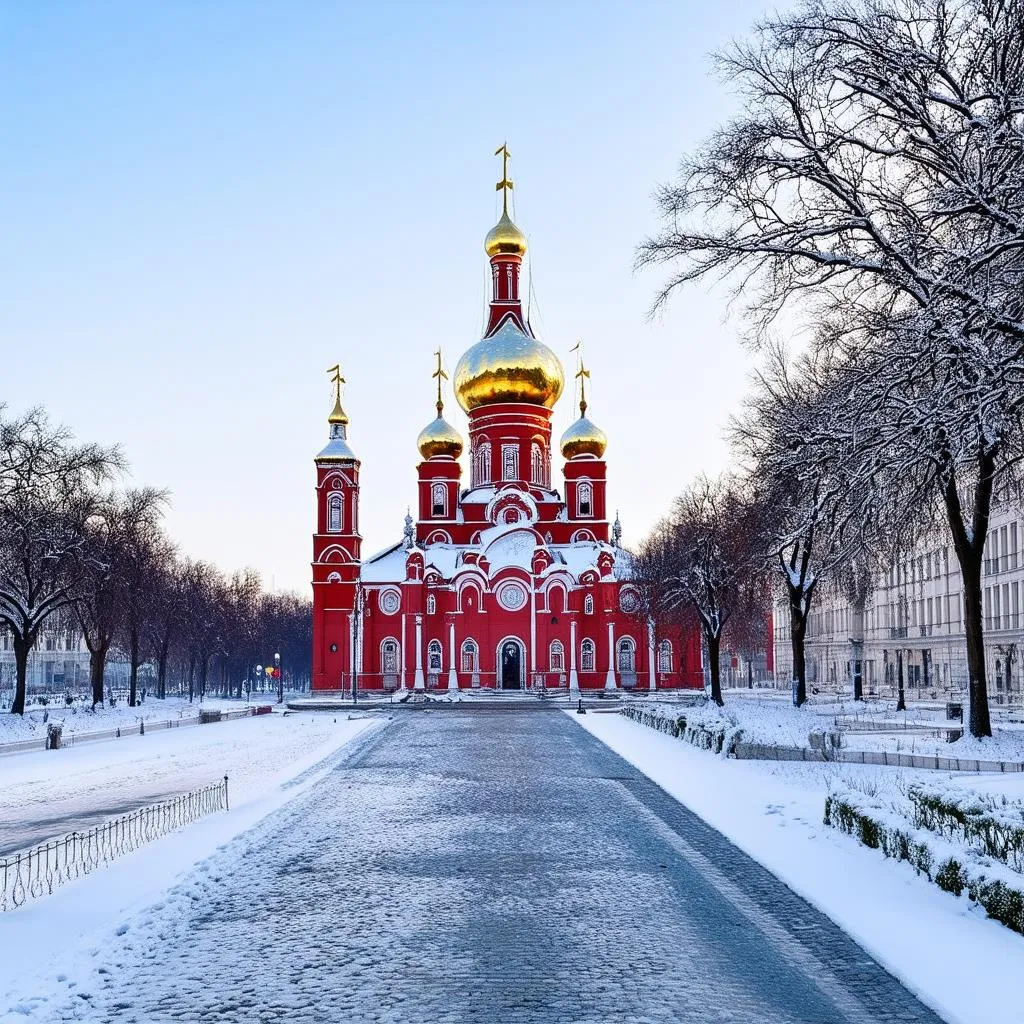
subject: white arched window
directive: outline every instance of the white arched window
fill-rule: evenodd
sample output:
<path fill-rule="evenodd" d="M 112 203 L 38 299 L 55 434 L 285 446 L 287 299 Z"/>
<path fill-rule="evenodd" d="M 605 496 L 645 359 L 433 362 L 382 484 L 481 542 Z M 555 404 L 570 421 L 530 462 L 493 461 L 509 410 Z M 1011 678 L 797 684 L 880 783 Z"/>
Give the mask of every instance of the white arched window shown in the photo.
<path fill-rule="evenodd" d="M 658 654 L 658 671 L 664 673 L 670 673 L 672 670 L 672 646 L 671 641 L 664 639 L 659 643 Z"/>
<path fill-rule="evenodd" d="M 398 642 L 393 638 L 386 638 L 381 645 L 381 655 L 382 673 L 386 676 L 393 676 L 397 675 L 399 668 L 399 656 L 400 650 Z"/>
<path fill-rule="evenodd" d="M 440 672 L 442 667 L 442 649 L 440 641 L 435 639 L 429 642 L 427 651 L 428 655 L 428 670 L 432 673 Z"/>
<path fill-rule="evenodd" d="M 617 648 L 617 660 L 618 670 L 620 673 L 631 674 L 635 673 L 635 643 L 631 637 L 623 637 L 618 641 Z"/>
<path fill-rule="evenodd" d="M 491 481 L 491 446 L 489 442 L 482 442 L 477 446 L 473 468 L 474 486 L 485 485 Z"/>
<path fill-rule="evenodd" d="M 517 480 L 519 477 L 519 456 L 518 445 L 514 444 L 503 444 L 501 449 L 502 461 L 502 478 L 505 480 Z"/>
<path fill-rule="evenodd" d="M 468 639 L 463 642 L 461 650 L 461 661 L 462 671 L 466 673 L 473 673 L 478 671 L 478 647 L 472 639 Z"/>
<path fill-rule="evenodd" d="M 446 513 L 446 489 L 443 483 L 435 483 L 432 487 L 431 493 L 432 497 L 431 504 L 431 514 L 436 517 L 443 517 Z"/>
<path fill-rule="evenodd" d="M 436 613 L 436 599 L 434 595 L 429 595 L 427 598 L 427 615 L 433 615 Z"/>
<path fill-rule="evenodd" d="M 593 596 L 591 595 L 586 595 L 584 602 L 584 614 L 590 615 L 593 614 L 594 607 Z"/>
<path fill-rule="evenodd" d="M 591 672 L 595 671 L 595 645 L 593 640 L 586 638 L 581 641 L 580 661 L 581 671 L 586 672 Z"/>
<path fill-rule="evenodd" d="M 550 643 L 549 650 L 549 667 L 551 672 L 560 672 L 564 671 L 564 649 L 562 643 L 558 640 L 554 640 Z"/>
<path fill-rule="evenodd" d="M 543 453 L 540 445 L 534 442 L 531 447 L 531 481 L 535 484 L 540 485 L 544 485 L 544 464 Z"/>
<path fill-rule="evenodd" d="M 593 515 L 593 490 L 590 482 L 580 482 L 577 488 L 577 511 L 579 517 L 589 517 Z"/>
<path fill-rule="evenodd" d="M 329 495 L 327 502 L 327 528 L 328 532 L 339 533 L 343 531 L 344 508 L 344 498 L 342 494 L 334 492 Z"/>

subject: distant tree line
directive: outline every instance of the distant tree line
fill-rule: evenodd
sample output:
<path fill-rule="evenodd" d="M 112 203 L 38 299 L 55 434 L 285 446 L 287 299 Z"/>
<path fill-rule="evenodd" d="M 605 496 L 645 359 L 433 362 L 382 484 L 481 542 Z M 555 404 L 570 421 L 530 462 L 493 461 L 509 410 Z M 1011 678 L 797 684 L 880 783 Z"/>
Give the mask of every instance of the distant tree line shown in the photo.
<path fill-rule="evenodd" d="M 997 0 L 808 0 L 793 13 L 772 17 L 716 58 L 719 72 L 739 92 L 743 109 L 683 160 L 678 178 L 659 191 L 663 228 L 640 247 L 639 264 L 666 266 L 671 271 L 655 307 L 686 283 L 716 277 L 728 280 L 747 309 L 751 341 L 766 358 L 733 436 L 742 465 L 732 479 L 700 483 L 688 490 L 640 555 L 654 600 L 697 609 L 709 646 L 760 573 L 771 570 L 788 598 L 798 702 L 805 699 L 804 635 L 813 601 L 823 586 L 837 587 L 863 609 L 873 572 L 928 534 L 946 533 L 962 574 L 971 733 L 990 736 L 982 614 L 982 563 L 994 495 L 1019 491 L 1024 450 L 1024 3 Z M 783 310 L 797 318 L 809 341 L 795 353 L 771 339 Z"/>
<path fill-rule="evenodd" d="M 13 417 L 0 405 L 0 623 L 12 637 L 16 674 L 13 713 L 24 713 L 28 657 L 46 625 L 82 632 L 89 654 L 93 706 L 104 700 L 104 669 L 113 651 L 129 665 L 129 702 L 133 707 L 139 700 L 139 669 L 148 662 L 155 668 L 156 697 L 165 697 L 168 689 L 187 690 L 191 699 L 215 688 L 219 693 L 240 695 L 255 666 L 279 654 L 285 675 L 295 683 L 307 679 L 311 657 L 311 602 L 296 595 L 265 593 L 257 573 L 249 569 L 227 575 L 210 563 L 183 556 L 164 532 L 163 521 L 168 499 L 162 490 L 119 488 L 127 465 L 119 448 L 78 443 L 67 429 L 53 425 L 41 408 Z"/>

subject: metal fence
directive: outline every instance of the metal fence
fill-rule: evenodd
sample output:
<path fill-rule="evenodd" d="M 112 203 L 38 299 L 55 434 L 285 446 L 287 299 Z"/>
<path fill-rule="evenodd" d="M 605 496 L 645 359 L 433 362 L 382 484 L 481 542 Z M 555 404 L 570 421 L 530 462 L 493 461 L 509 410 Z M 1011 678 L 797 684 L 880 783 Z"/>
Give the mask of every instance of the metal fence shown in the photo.
<path fill-rule="evenodd" d="M 0 859 L 0 912 L 16 909 L 29 900 L 50 894 L 60 885 L 83 876 L 142 846 L 213 812 L 229 809 L 228 794 L 228 775 L 220 782 L 165 800 L 103 823 L 83 832 L 73 832 L 61 838 L 43 843 Z"/>

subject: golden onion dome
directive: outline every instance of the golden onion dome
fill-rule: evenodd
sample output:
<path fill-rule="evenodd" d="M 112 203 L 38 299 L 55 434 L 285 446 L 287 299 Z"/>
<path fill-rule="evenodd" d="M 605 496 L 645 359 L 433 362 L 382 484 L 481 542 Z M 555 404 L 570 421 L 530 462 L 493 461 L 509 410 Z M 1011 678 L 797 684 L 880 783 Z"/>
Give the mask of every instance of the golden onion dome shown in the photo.
<path fill-rule="evenodd" d="M 437 418 L 427 425 L 420 433 L 417 439 L 417 446 L 423 459 L 427 460 L 437 456 L 449 456 L 456 459 L 461 455 L 464 446 L 462 438 L 456 429 L 451 425 L 439 414 Z"/>
<path fill-rule="evenodd" d="M 328 423 L 332 425 L 338 424 L 341 425 L 347 425 L 349 420 L 341 405 L 340 396 L 340 392 L 336 397 L 336 401 L 333 409 L 328 418 Z"/>
<path fill-rule="evenodd" d="M 485 239 L 485 251 L 489 257 L 501 254 L 524 256 L 527 250 L 527 242 L 526 237 L 523 233 L 512 221 L 509 217 L 506 208 L 502 214 L 497 224 L 490 230 Z"/>
<path fill-rule="evenodd" d="M 453 387 L 460 405 L 467 413 L 478 407 L 505 402 L 521 403 L 553 407 L 564 387 L 564 374 L 560 360 L 547 346 L 525 333 L 510 315 L 494 334 L 471 347 L 461 358 L 454 373 Z"/>
<path fill-rule="evenodd" d="M 591 455 L 601 459 L 607 447 L 607 435 L 589 419 L 585 415 L 581 415 L 563 434 L 560 443 L 561 452 L 566 459 L 571 459 L 580 455 Z"/>

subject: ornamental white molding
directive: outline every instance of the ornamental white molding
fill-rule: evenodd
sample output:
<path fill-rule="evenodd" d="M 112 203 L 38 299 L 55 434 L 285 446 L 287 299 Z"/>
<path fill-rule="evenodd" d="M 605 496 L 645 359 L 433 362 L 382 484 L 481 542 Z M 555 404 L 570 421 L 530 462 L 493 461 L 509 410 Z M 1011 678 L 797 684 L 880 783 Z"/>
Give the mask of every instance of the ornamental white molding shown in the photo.
<path fill-rule="evenodd" d="M 506 611 L 518 611 L 525 607 L 528 601 L 528 594 L 526 588 L 519 583 L 511 582 L 505 582 L 497 587 L 496 594 L 498 602 Z"/>
<path fill-rule="evenodd" d="M 384 614 L 393 615 L 400 609 L 401 603 L 401 596 L 398 589 L 389 587 L 380 591 L 378 601 L 380 609 Z"/>

